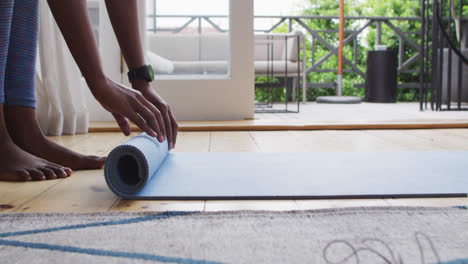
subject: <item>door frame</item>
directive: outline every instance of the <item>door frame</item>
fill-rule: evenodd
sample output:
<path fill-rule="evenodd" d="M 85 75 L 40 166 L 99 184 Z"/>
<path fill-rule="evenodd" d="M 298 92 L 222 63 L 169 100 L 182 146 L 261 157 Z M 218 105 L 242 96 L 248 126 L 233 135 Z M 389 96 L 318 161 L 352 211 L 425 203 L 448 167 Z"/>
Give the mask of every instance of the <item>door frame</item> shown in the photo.
<path fill-rule="evenodd" d="M 254 19 L 253 0 L 230 0 L 230 46 L 231 50 L 230 63 L 230 75 L 225 79 L 156 80 L 151 85 L 169 104 L 173 112 L 178 120 L 238 120 L 254 118 Z M 100 9 L 100 22 L 101 26 L 100 35 L 101 54 L 105 72 L 112 80 L 129 85 L 126 79 L 126 72 L 121 71 L 121 57 L 120 50 L 104 5 Z M 87 103 L 92 121 L 108 121 L 113 120 L 112 116 L 93 100 Z M 146 9 L 145 1 L 138 1 L 139 6 L 141 31 L 144 37 L 146 33 Z"/>

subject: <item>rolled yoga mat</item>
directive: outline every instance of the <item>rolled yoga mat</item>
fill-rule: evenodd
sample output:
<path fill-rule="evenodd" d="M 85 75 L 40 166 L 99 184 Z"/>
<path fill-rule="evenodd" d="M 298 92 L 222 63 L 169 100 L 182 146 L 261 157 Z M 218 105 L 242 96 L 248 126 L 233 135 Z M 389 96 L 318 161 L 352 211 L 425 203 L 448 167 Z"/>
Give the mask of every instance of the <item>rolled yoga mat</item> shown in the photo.
<path fill-rule="evenodd" d="M 451 197 L 466 196 L 468 191 L 468 151 L 385 152 L 321 152 L 299 153 L 169 153 L 167 141 L 161 143 L 144 133 L 133 138 L 116 148 L 109 154 L 105 168 L 105 178 L 110 189 L 119 196 L 126 199 L 287 199 L 314 198 L 373 198 L 396 197 Z"/>

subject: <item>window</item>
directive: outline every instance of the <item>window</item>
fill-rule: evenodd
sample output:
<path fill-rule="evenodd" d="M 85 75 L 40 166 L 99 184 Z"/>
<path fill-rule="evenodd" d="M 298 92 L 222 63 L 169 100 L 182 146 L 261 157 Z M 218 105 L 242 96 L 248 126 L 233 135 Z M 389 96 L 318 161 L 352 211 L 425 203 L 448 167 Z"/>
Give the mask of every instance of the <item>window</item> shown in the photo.
<path fill-rule="evenodd" d="M 157 79 L 221 79 L 229 77 L 230 73 L 230 35 L 229 12 L 229 0 L 147 0 L 146 4 L 147 52 L 147 59 L 153 67 Z"/>
<path fill-rule="evenodd" d="M 88 0 L 87 7 L 88 5 L 88 13 L 93 31 L 99 47 L 99 36 L 100 18 L 100 14 L 99 10 L 100 2 L 99 0 Z"/>

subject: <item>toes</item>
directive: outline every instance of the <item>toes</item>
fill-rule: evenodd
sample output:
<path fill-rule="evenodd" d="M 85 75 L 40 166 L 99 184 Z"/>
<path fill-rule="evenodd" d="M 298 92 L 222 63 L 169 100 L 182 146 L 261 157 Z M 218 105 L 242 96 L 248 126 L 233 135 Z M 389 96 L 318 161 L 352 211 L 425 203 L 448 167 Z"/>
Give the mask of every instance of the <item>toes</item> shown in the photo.
<path fill-rule="evenodd" d="M 90 159 L 89 166 L 90 164 L 90 169 L 99 169 L 103 168 L 104 165 L 107 157 L 102 157 L 92 156 L 87 157 Z"/>
<path fill-rule="evenodd" d="M 34 169 L 30 169 L 26 171 L 31 175 L 31 176 L 33 180 L 45 180 L 46 178 L 44 174 L 40 170 Z"/>
<path fill-rule="evenodd" d="M 44 167 L 45 168 L 41 168 L 40 171 L 43 172 L 43 173 L 47 179 L 56 179 L 58 177 L 55 172 L 51 169 Z"/>
<path fill-rule="evenodd" d="M 66 175 L 65 177 L 67 177 L 71 176 L 73 172 L 72 169 L 68 168 L 69 167 L 64 167 L 63 169 L 62 167 L 63 171 L 67 174 Z"/>
<path fill-rule="evenodd" d="M 106 157 L 90 156 L 85 156 L 83 157 L 82 157 L 77 167 L 77 169 L 83 169 L 87 170 L 92 169 L 99 169 L 103 168 L 104 165 L 106 160 Z"/>
<path fill-rule="evenodd" d="M 31 175 L 26 171 L 24 170 L 20 171 L 17 171 L 16 174 L 16 180 L 21 181 L 31 181 L 32 179 Z"/>
<path fill-rule="evenodd" d="M 68 168 L 61 167 L 57 166 L 48 166 L 48 168 L 52 170 L 57 176 L 59 178 L 63 178 L 67 177 L 71 175 L 71 170 Z"/>
<path fill-rule="evenodd" d="M 5 181 L 31 181 L 32 179 L 28 172 L 23 170 L 18 170 L 20 171 L 4 172 L 0 172 L 0 180 Z"/>
<path fill-rule="evenodd" d="M 49 162 L 47 166 L 46 167 L 53 170 L 58 177 L 59 178 L 63 178 L 67 177 L 71 175 L 73 171 L 70 168 L 61 166 L 61 165 L 55 163 Z"/>

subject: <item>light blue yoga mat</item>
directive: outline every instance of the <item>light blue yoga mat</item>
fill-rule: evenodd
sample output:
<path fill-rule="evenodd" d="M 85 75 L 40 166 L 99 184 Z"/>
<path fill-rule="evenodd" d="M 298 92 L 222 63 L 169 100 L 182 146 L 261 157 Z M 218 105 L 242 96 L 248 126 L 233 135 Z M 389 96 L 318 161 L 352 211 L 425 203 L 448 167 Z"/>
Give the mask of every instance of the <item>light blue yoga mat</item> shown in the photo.
<path fill-rule="evenodd" d="M 133 138 L 116 148 L 109 154 L 105 168 L 105 177 L 110 189 L 120 197 L 128 199 L 276 199 L 323 198 L 371 198 L 394 197 L 449 197 L 466 196 L 468 191 L 468 151 L 406 152 L 322 152 L 300 153 L 169 153 L 167 142 L 160 143 L 155 139 L 143 133 Z"/>

